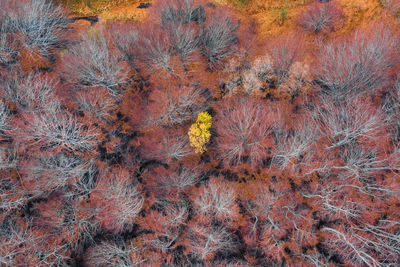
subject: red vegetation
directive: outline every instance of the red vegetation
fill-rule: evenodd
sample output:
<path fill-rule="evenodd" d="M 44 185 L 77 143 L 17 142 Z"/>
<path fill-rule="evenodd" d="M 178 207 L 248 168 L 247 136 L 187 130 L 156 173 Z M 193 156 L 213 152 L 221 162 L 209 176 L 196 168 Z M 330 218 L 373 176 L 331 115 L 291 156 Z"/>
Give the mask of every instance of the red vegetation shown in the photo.
<path fill-rule="evenodd" d="M 217 140 L 220 156 L 227 164 L 231 163 L 236 165 L 242 162 L 247 162 L 254 166 L 260 163 L 265 159 L 272 136 L 272 132 L 276 118 L 276 113 L 271 106 L 258 100 L 245 97 L 238 97 L 240 98 L 229 99 L 219 107 L 217 127 L 218 131 L 218 136 Z"/>
<path fill-rule="evenodd" d="M 137 188 L 137 187 L 129 183 L 129 172 L 125 170 L 118 170 L 107 173 L 101 173 L 98 178 L 99 180 L 91 195 L 91 200 L 96 207 L 97 211 L 96 216 L 101 226 L 108 230 L 116 232 L 116 233 L 124 231 L 132 226 L 139 212 L 141 211 L 143 203 L 143 198 Z"/>
<path fill-rule="evenodd" d="M 289 77 L 289 73 L 293 64 L 301 59 L 302 53 L 303 40 L 301 36 L 296 34 L 292 34 L 285 36 L 280 36 L 274 40 L 272 40 L 268 46 L 267 54 L 270 58 L 270 63 L 269 70 L 264 74 L 267 79 L 275 81 L 276 85 L 280 85 L 285 79 Z M 293 42 L 294 39 L 297 42 Z"/>
<path fill-rule="evenodd" d="M 400 255 L 399 223 L 400 115 L 399 35 L 396 25 L 376 24 L 339 36 L 339 32 L 327 36 L 343 17 L 338 2 L 311 4 L 298 18 L 300 25 L 322 35 L 286 33 L 267 40 L 257 40 L 247 19 L 238 20 L 230 11 L 214 4 L 191 0 L 157 1 L 150 10 L 150 18 L 141 23 L 108 23 L 104 27 L 74 28 L 62 8 L 44 0 L 0 1 L 0 265 L 13 266 L 382 266 L 398 264 Z M 188 132 L 199 114 L 205 115 L 210 137 L 201 154 L 190 145 Z"/>
<path fill-rule="evenodd" d="M 399 57 L 395 54 L 399 46 L 399 39 L 398 34 L 392 29 L 382 24 L 373 24 L 374 30 L 369 32 L 357 30 L 354 34 L 345 38 L 339 39 L 322 46 L 320 52 L 317 56 L 317 63 L 315 67 L 314 72 L 321 85 L 321 91 L 334 97 L 343 98 L 353 98 L 369 92 L 374 92 L 388 85 L 391 77 L 391 71 L 394 65 L 398 64 Z"/>
<path fill-rule="evenodd" d="M 338 5 L 335 1 L 330 1 L 326 3 L 321 3 L 321 1 L 314 1 L 314 3 L 308 8 L 301 13 L 298 18 L 298 24 L 307 30 L 311 30 L 315 33 L 323 32 L 334 31 L 336 24 L 340 22 L 343 17 L 343 13 Z"/>
<path fill-rule="evenodd" d="M 194 120 L 198 113 L 207 108 L 206 100 L 207 100 L 205 89 L 201 88 L 200 85 L 184 86 L 171 86 L 167 88 L 157 88 L 152 91 L 149 97 L 149 123 L 152 124 L 168 127 L 172 127 L 175 125 L 181 125 L 190 120 Z"/>

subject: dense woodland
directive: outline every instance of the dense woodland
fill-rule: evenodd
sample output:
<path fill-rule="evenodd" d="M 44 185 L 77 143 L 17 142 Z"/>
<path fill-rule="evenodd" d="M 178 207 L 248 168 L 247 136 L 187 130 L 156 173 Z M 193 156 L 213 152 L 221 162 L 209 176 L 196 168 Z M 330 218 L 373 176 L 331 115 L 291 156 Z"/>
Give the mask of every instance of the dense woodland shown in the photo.
<path fill-rule="evenodd" d="M 309 2 L 296 18 L 297 27 L 294 31 L 263 40 L 257 36 L 255 23 L 211 2 L 192 0 L 160 0 L 149 7 L 149 18 L 140 23 L 100 21 L 90 16 L 91 26 L 77 26 L 78 18 L 73 18 L 65 8 L 46 0 L 0 0 L 0 266 L 400 266 L 400 44 L 399 25 L 380 18 L 343 35 L 334 35 L 346 19 L 344 11 L 336 1 Z M 395 11 L 396 2 L 385 2 L 389 12 Z"/>

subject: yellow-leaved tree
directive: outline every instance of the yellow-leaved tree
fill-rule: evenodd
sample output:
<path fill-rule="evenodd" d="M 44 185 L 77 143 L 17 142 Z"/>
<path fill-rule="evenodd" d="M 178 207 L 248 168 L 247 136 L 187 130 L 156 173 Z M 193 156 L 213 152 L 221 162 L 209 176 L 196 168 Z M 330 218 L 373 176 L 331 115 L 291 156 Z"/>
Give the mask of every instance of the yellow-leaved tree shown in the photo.
<path fill-rule="evenodd" d="M 203 112 L 199 113 L 196 121 L 190 128 L 188 133 L 190 142 L 190 145 L 195 148 L 196 153 L 204 153 L 206 150 L 206 144 L 209 142 L 211 135 L 210 131 L 211 123 L 212 116 L 207 112 Z"/>

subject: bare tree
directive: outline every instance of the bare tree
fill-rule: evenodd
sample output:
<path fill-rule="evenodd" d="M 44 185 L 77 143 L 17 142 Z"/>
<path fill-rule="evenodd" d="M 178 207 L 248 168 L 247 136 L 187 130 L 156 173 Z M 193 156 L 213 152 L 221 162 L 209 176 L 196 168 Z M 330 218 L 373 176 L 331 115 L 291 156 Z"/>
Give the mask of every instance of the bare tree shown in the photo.
<path fill-rule="evenodd" d="M 12 179 L 7 177 L 2 180 L 0 184 L 0 210 L 2 211 L 2 215 L 6 215 L 11 213 L 20 208 L 27 203 L 32 200 L 45 194 L 44 190 L 27 189 L 19 182 L 15 181 Z"/>
<path fill-rule="evenodd" d="M 64 11 L 61 6 L 55 5 L 53 2 L 45 0 L 30 0 L 26 1 L 16 1 L 15 8 L 12 15 L 14 22 L 15 31 L 21 35 L 23 45 L 35 53 L 47 57 L 51 56 L 53 52 L 52 50 L 61 46 L 65 40 L 65 36 L 68 30 L 67 25 L 69 22 L 67 19 L 67 15 Z"/>
<path fill-rule="evenodd" d="M 340 181 L 341 185 L 333 185 L 337 187 L 351 187 L 368 196 L 378 198 L 393 194 L 396 191 L 390 183 L 382 181 L 379 173 L 386 171 L 396 171 L 400 168 L 398 162 L 400 150 L 396 147 L 387 151 L 383 151 L 379 148 L 369 148 L 355 142 L 346 145 L 335 152 L 329 153 L 323 157 L 310 159 L 310 161 L 317 161 L 316 165 L 309 162 L 306 164 L 310 164 L 308 172 L 304 173 L 304 177 L 316 172 L 325 179 L 334 177 Z"/>
<path fill-rule="evenodd" d="M 187 65 L 191 63 L 196 57 L 193 56 L 194 51 L 198 49 L 198 35 L 194 27 L 182 20 L 177 20 L 164 25 L 153 25 L 135 30 L 129 25 L 117 24 L 111 25 L 109 28 L 114 43 L 132 68 L 139 73 L 139 63 L 144 63 L 146 68 L 151 72 L 164 71 L 168 74 L 175 74 L 177 66 L 174 62 L 173 58 L 178 55 L 185 71 L 187 70 Z"/>
<path fill-rule="evenodd" d="M 221 261 L 216 261 L 218 262 L 214 264 L 218 264 L 217 266 L 235 267 L 250 267 L 251 265 L 247 260 L 243 259 L 225 259 Z"/>
<path fill-rule="evenodd" d="M 381 219 L 374 225 L 366 224 L 361 227 L 355 227 L 354 230 L 356 234 L 355 237 L 370 244 L 371 248 L 377 251 L 384 252 L 380 254 L 380 262 L 396 262 L 400 253 L 400 238 L 398 232 L 399 223 L 398 220 Z"/>
<path fill-rule="evenodd" d="M 212 258 L 216 252 L 230 251 L 235 249 L 236 245 L 229 231 L 225 227 L 221 226 L 217 227 L 200 225 L 194 225 L 190 227 L 191 235 L 191 247 L 196 254 L 203 260 Z"/>
<path fill-rule="evenodd" d="M 384 118 L 379 110 L 378 110 L 360 98 L 349 101 L 342 101 L 338 103 L 333 102 L 328 99 L 321 98 L 322 102 L 311 113 L 311 117 L 320 134 L 328 140 L 329 144 L 326 149 L 336 148 L 355 141 L 359 142 L 374 141 L 378 141 L 379 138 L 383 138 L 385 134 L 385 127 Z"/>
<path fill-rule="evenodd" d="M 300 157 L 305 155 L 311 148 L 314 144 L 316 137 L 316 129 L 314 124 L 304 121 L 298 123 L 296 128 L 291 131 L 285 131 L 281 133 L 276 133 L 276 139 L 277 143 L 273 150 L 273 162 L 279 165 L 283 170 L 288 166 L 294 167 L 297 163 L 297 161 Z"/>
<path fill-rule="evenodd" d="M 218 115 L 217 128 L 218 134 L 217 141 L 221 157 L 229 163 L 237 164 L 245 161 L 248 156 L 248 161 L 254 166 L 259 163 L 264 159 L 268 146 L 268 142 L 276 120 L 276 113 L 273 108 L 263 103 L 247 98 L 238 98 L 222 106 Z"/>
<path fill-rule="evenodd" d="M 41 237 L 34 233 L 33 229 L 31 227 L 22 225 L 18 225 L 13 217 L 9 217 L 9 218 L 3 221 L 0 226 L 0 264 L 8 266 L 17 265 L 21 260 L 25 260 L 25 263 L 28 262 L 28 257 L 23 258 L 22 256 L 26 253 L 32 253 L 32 249 L 31 245 L 40 243 Z"/>
<path fill-rule="evenodd" d="M 238 37 L 236 32 L 239 27 L 239 23 L 236 23 L 230 19 L 227 15 L 218 15 L 214 17 L 212 22 L 206 26 L 203 33 L 200 38 L 201 38 L 201 49 L 202 53 L 207 59 L 209 63 L 210 68 L 214 68 L 219 65 L 229 56 L 235 52 L 235 47 L 238 43 Z"/>
<path fill-rule="evenodd" d="M 18 57 L 20 53 L 20 45 L 14 33 L 14 22 L 8 15 L 3 18 L 0 17 L 0 67 L 7 67 L 12 65 L 17 62 Z"/>
<path fill-rule="evenodd" d="M 112 266 L 124 267 L 139 266 L 148 260 L 142 257 L 140 251 L 141 249 L 137 247 L 132 247 L 131 245 L 125 244 L 121 242 L 114 242 L 102 241 L 102 242 L 93 246 L 89 248 L 85 261 L 89 266 L 98 266 L 100 267 L 113 265 Z"/>
<path fill-rule="evenodd" d="M 327 258 L 324 254 L 323 256 L 316 248 L 308 251 L 306 252 L 308 253 L 301 253 L 298 258 L 302 258 L 307 265 L 312 264 L 316 267 L 325 266 L 327 266 L 328 259 Z"/>
<path fill-rule="evenodd" d="M 10 128 L 10 114 L 8 109 L 2 100 L 1 102 L 0 100 L 0 137 L 4 131 L 11 129 Z"/>
<path fill-rule="evenodd" d="M 399 235 L 393 232 L 393 228 L 398 228 L 398 222 L 387 220 L 380 220 L 377 226 L 366 225 L 361 228 L 355 227 L 350 227 L 346 228 L 342 227 L 338 228 L 328 227 L 324 227 L 323 230 L 329 234 L 329 238 L 325 241 L 329 248 L 340 252 L 340 256 L 344 259 L 347 264 L 373 266 L 384 266 L 388 263 L 396 262 L 398 259 L 400 244 Z M 378 252 L 373 254 L 372 251 Z"/>
<path fill-rule="evenodd" d="M 245 71 L 243 72 L 242 79 L 243 88 L 245 93 L 249 95 L 255 94 L 261 90 L 258 90 L 262 87 L 262 83 L 258 75 L 254 70 L 255 69 L 249 69 L 251 70 Z"/>
<path fill-rule="evenodd" d="M 19 159 L 17 155 L 17 147 L 13 145 L 10 146 L 12 147 L 1 147 L 0 150 L 0 170 L 11 169 L 17 168 Z"/>
<path fill-rule="evenodd" d="M 129 81 L 129 70 L 123 61 L 123 55 L 118 51 L 112 51 L 110 42 L 104 34 L 102 29 L 97 29 L 91 28 L 88 33 L 81 34 L 81 42 L 70 49 L 68 54 L 64 55 L 63 65 L 65 76 L 72 81 L 74 81 L 78 87 L 84 87 L 105 88 L 113 96 L 117 96 L 120 94 L 122 87 L 126 85 Z"/>
<path fill-rule="evenodd" d="M 362 193 L 363 191 L 362 187 L 352 184 L 332 179 L 333 180 L 329 182 L 308 193 L 306 192 L 302 192 L 303 197 L 313 199 L 314 203 L 320 205 L 324 208 L 323 213 L 331 216 L 331 218 L 341 217 L 350 220 L 354 219 L 355 220 L 360 219 L 362 214 L 368 207 L 359 201 L 354 201 L 354 197 L 349 197 L 349 194 L 353 194 Z"/>
<path fill-rule="evenodd" d="M 353 144 L 345 147 L 340 156 L 343 163 L 340 165 L 334 165 L 332 168 L 340 172 L 339 176 L 347 179 L 351 178 L 356 180 L 360 184 L 361 192 L 375 196 L 393 194 L 396 190 L 391 186 L 382 181 L 378 175 L 381 171 L 398 171 L 400 167 L 399 161 L 400 151 L 398 147 L 395 147 L 387 151 L 383 151 L 378 148 L 372 148 L 364 147 L 358 144 Z"/>
<path fill-rule="evenodd" d="M 104 173 L 100 175 L 98 183 L 91 193 L 98 208 L 98 212 L 96 216 L 104 227 L 115 232 L 120 232 L 131 227 L 142 208 L 144 200 L 137 186 L 134 185 L 129 182 L 129 172 L 125 170 L 117 170 L 116 173 Z"/>
<path fill-rule="evenodd" d="M 289 72 L 292 66 L 296 61 L 300 59 L 302 53 L 301 49 L 302 41 L 301 37 L 293 34 L 279 37 L 274 40 L 270 41 L 268 48 L 268 56 L 264 57 L 264 69 L 267 70 L 269 69 L 272 72 L 264 74 L 264 78 L 268 78 L 268 76 L 272 76 L 276 80 L 276 84 L 279 86 L 285 79 L 289 77 Z M 298 40 L 294 43 L 293 40 Z"/>
<path fill-rule="evenodd" d="M 58 85 L 56 81 L 48 76 L 43 74 L 31 72 L 20 77 L 16 76 L 8 79 L 4 89 L 6 98 L 7 98 L 15 104 L 23 111 L 29 110 L 41 113 L 49 109 L 55 109 L 59 104 L 55 92 Z"/>
<path fill-rule="evenodd" d="M 23 138 L 29 141 L 33 144 L 41 144 L 50 147 L 54 146 L 66 148 L 73 151 L 86 150 L 90 149 L 94 145 L 97 134 L 93 128 L 89 128 L 85 125 L 77 120 L 73 115 L 65 111 L 55 110 L 47 113 L 39 114 L 26 114 L 26 120 L 29 124 L 27 129 L 20 129 L 20 133 Z"/>
<path fill-rule="evenodd" d="M 83 206 L 81 205 L 87 201 L 87 197 L 83 194 L 68 195 L 68 192 L 65 196 L 65 201 L 61 207 L 61 211 L 58 213 L 65 213 L 63 223 L 60 228 L 60 231 L 56 231 L 55 235 L 61 235 L 66 239 L 61 242 L 65 242 L 69 248 L 73 250 L 78 251 L 82 249 L 82 245 L 87 244 L 92 244 L 95 242 L 94 237 L 98 232 L 100 227 L 99 226 L 100 222 L 96 218 L 96 208 L 91 205 L 89 206 Z"/>
<path fill-rule="evenodd" d="M 150 216 L 153 223 L 157 227 L 152 227 L 153 232 L 155 232 L 150 239 L 150 245 L 160 250 L 164 253 L 173 248 L 176 243 L 178 239 L 183 233 L 183 227 L 185 226 L 188 215 L 188 205 L 186 201 L 183 202 L 173 203 L 166 201 L 157 201 L 157 206 L 163 211 L 159 213 L 151 212 Z"/>
<path fill-rule="evenodd" d="M 180 21 L 166 25 L 163 27 L 170 37 L 172 47 L 176 54 L 178 54 L 183 67 L 186 72 L 188 70 L 187 66 L 194 61 L 197 57 L 193 54 L 198 48 L 199 40 L 195 28 L 181 20 Z"/>
<path fill-rule="evenodd" d="M 33 264 L 51 266 L 66 266 L 66 261 L 69 257 L 69 243 L 59 243 L 54 234 L 50 233 L 44 233 L 37 229 L 35 229 L 31 221 L 25 221 L 13 216 L 4 221 L 2 226 L 0 229 L 0 238 L 1 242 L 0 247 L 0 263 L 8 265 Z"/>
<path fill-rule="evenodd" d="M 142 28 L 140 33 L 140 37 L 137 41 L 138 52 L 140 60 L 144 63 L 147 69 L 151 73 L 162 72 L 168 77 L 176 73 L 176 65 L 173 59 L 174 52 L 171 44 L 171 40 L 169 35 L 158 25 L 150 25 Z"/>
<path fill-rule="evenodd" d="M 154 90 L 150 96 L 150 103 L 149 107 L 150 111 L 150 123 L 163 126 L 168 128 L 177 125 L 181 125 L 187 121 L 195 118 L 199 112 L 203 111 L 207 106 L 206 102 L 208 98 L 205 93 L 205 89 L 196 84 L 191 86 L 182 86 L 166 88 L 167 89 L 162 88 Z"/>
<path fill-rule="evenodd" d="M 331 234 L 332 237 L 327 240 L 328 245 L 342 251 L 341 255 L 345 258 L 347 262 L 352 263 L 357 265 L 357 264 L 369 266 L 381 266 L 377 260 L 371 255 L 370 255 L 366 249 L 366 243 L 364 246 L 364 242 L 360 242 L 360 240 L 354 239 L 351 233 L 337 230 L 326 226 L 323 230 Z"/>
<path fill-rule="evenodd" d="M 374 25 L 375 29 L 369 33 L 357 31 L 351 36 L 346 39 L 322 45 L 321 50 L 317 57 L 318 63 L 315 70 L 322 92 L 338 100 L 355 98 L 370 92 L 374 92 L 388 84 L 389 75 L 391 67 L 398 61 L 398 57 L 394 54 L 397 50 L 400 44 L 400 39 L 390 28 L 383 25 Z"/>
<path fill-rule="evenodd" d="M 341 11 L 337 6 L 335 2 L 322 3 L 314 2 L 309 8 L 302 12 L 298 18 L 299 25 L 308 30 L 312 30 L 314 33 L 323 32 L 330 30 L 334 30 L 334 26 L 340 19 L 343 15 Z"/>
<path fill-rule="evenodd" d="M 111 24 L 107 29 L 111 36 L 114 43 L 124 58 L 129 64 L 134 71 L 139 72 L 138 65 L 137 61 L 139 56 L 138 45 L 139 39 L 141 34 L 137 30 L 133 29 L 131 25 L 127 24 Z"/>
<path fill-rule="evenodd" d="M 144 25 L 138 30 L 134 30 L 127 24 L 123 25 L 119 24 L 111 25 L 110 29 L 114 42 L 134 70 L 138 73 L 142 63 L 150 74 L 162 71 L 168 77 L 178 75 L 178 65 L 175 59 L 178 57 L 180 61 L 184 71 L 188 71 L 188 67 L 197 57 L 194 52 L 198 50 L 199 40 L 198 26 L 191 22 L 200 20 L 204 15 L 204 9 L 200 6 L 194 4 L 192 0 L 173 0 L 156 3 L 154 10 L 161 19 L 156 24 Z"/>
<path fill-rule="evenodd" d="M 194 203 L 200 213 L 205 216 L 214 216 L 222 221 L 226 221 L 233 220 L 238 217 L 238 208 L 236 204 L 236 192 L 229 184 L 223 183 L 220 181 L 215 181 L 214 179 L 209 182 L 207 187 L 204 187 L 202 191 L 196 199 Z"/>
<path fill-rule="evenodd" d="M 88 168 L 88 164 L 81 158 L 77 156 L 72 155 L 68 155 L 64 153 L 60 153 L 54 155 L 46 156 L 39 158 L 37 164 L 31 167 L 30 179 L 34 179 L 37 181 L 37 185 L 38 189 L 45 189 L 49 191 L 55 190 L 69 184 L 72 185 L 78 182 L 86 173 Z"/>
<path fill-rule="evenodd" d="M 102 93 L 100 89 L 96 91 L 88 90 L 82 91 L 77 93 L 76 101 L 81 109 L 89 112 L 98 118 L 107 122 L 111 121 L 113 112 L 116 108 L 117 104 L 115 99 L 107 93 L 105 89 Z"/>
<path fill-rule="evenodd" d="M 253 219 L 252 225 L 250 230 L 258 238 L 257 234 L 257 230 L 262 226 L 268 227 L 269 229 L 276 230 L 281 229 L 283 222 L 279 222 L 276 217 L 276 213 L 277 203 L 283 194 L 279 192 L 270 192 L 267 187 L 263 184 L 259 184 L 254 191 L 254 197 L 249 201 L 245 203 L 245 207 L 248 212 Z"/>
<path fill-rule="evenodd" d="M 260 58 L 256 59 L 254 62 L 250 62 L 249 57 L 249 53 L 245 49 L 241 49 L 233 56 L 228 60 L 224 66 L 224 70 L 228 76 L 229 81 L 225 81 L 225 87 L 226 93 L 235 94 L 239 94 L 254 95 L 261 91 L 259 90 L 263 84 L 262 73 L 264 72 L 265 68 L 264 64 L 261 63 L 262 59 Z"/>
<path fill-rule="evenodd" d="M 181 168 L 176 168 L 174 171 L 161 176 L 159 179 L 160 186 L 167 188 L 182 190 L 190 186 L 194 185 L 201 180 L 201 173 L 199 169 L 195 168 L 190 169 L 183 167 L 179 167 Z"/>
<path fill-rule="evenodd" d="M 166 135 L 161 141 L 158 145 L 158 148 L 154 155 L 157 159 L 161 160 L 169 164 L 173 161 L 180 161 L 193 153 L 193 149 L 190 147 L 188 135 L 183 135 L 178 134 L 174 135 Z"/>
<path fill-rule="evenodd" d="M 157 10 L 160 10 L 159 15 L 162 25 L 166 25 L 171 22 L 173 23 L 177 21 L 182 21 L 185 23 L 189 23 L 192 21 L 199 23 L 199 24 L 205 21 L 204 12 L 205 12 L 203 7 L 192 0 L 168 0 L 161 3 L 160 7 L 157 7 Z"/>

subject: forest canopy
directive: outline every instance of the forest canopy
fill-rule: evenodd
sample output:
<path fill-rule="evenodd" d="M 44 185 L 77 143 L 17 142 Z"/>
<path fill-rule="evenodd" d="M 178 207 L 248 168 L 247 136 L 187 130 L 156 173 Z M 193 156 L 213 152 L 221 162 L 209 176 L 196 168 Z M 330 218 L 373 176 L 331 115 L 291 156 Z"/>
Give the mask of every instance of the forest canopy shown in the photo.
<path fill-rule="evenodd" d="M 281 28 L 290 19 L 294 26 L 267 38 L 261 37 L 257 22 L 235 10 L 206 0 L 161 0 L 137 7 L 149 11 L 143 22 L 106 20 L 95 16 L 76 16 L 56 2 L 45 0 L 0 0 L 0 266 L 394 266 L 400 263 L 400 63 L 399 6 L 393 1 L 381 1 L 381 17 L 357 27 L 344 27 L 350 19 L 341 1 L 302 1 L 295 16 L 282 12 L 276 23 Z M 251 0 L 234 2 L 240 7 L 253 4 Z"/>

